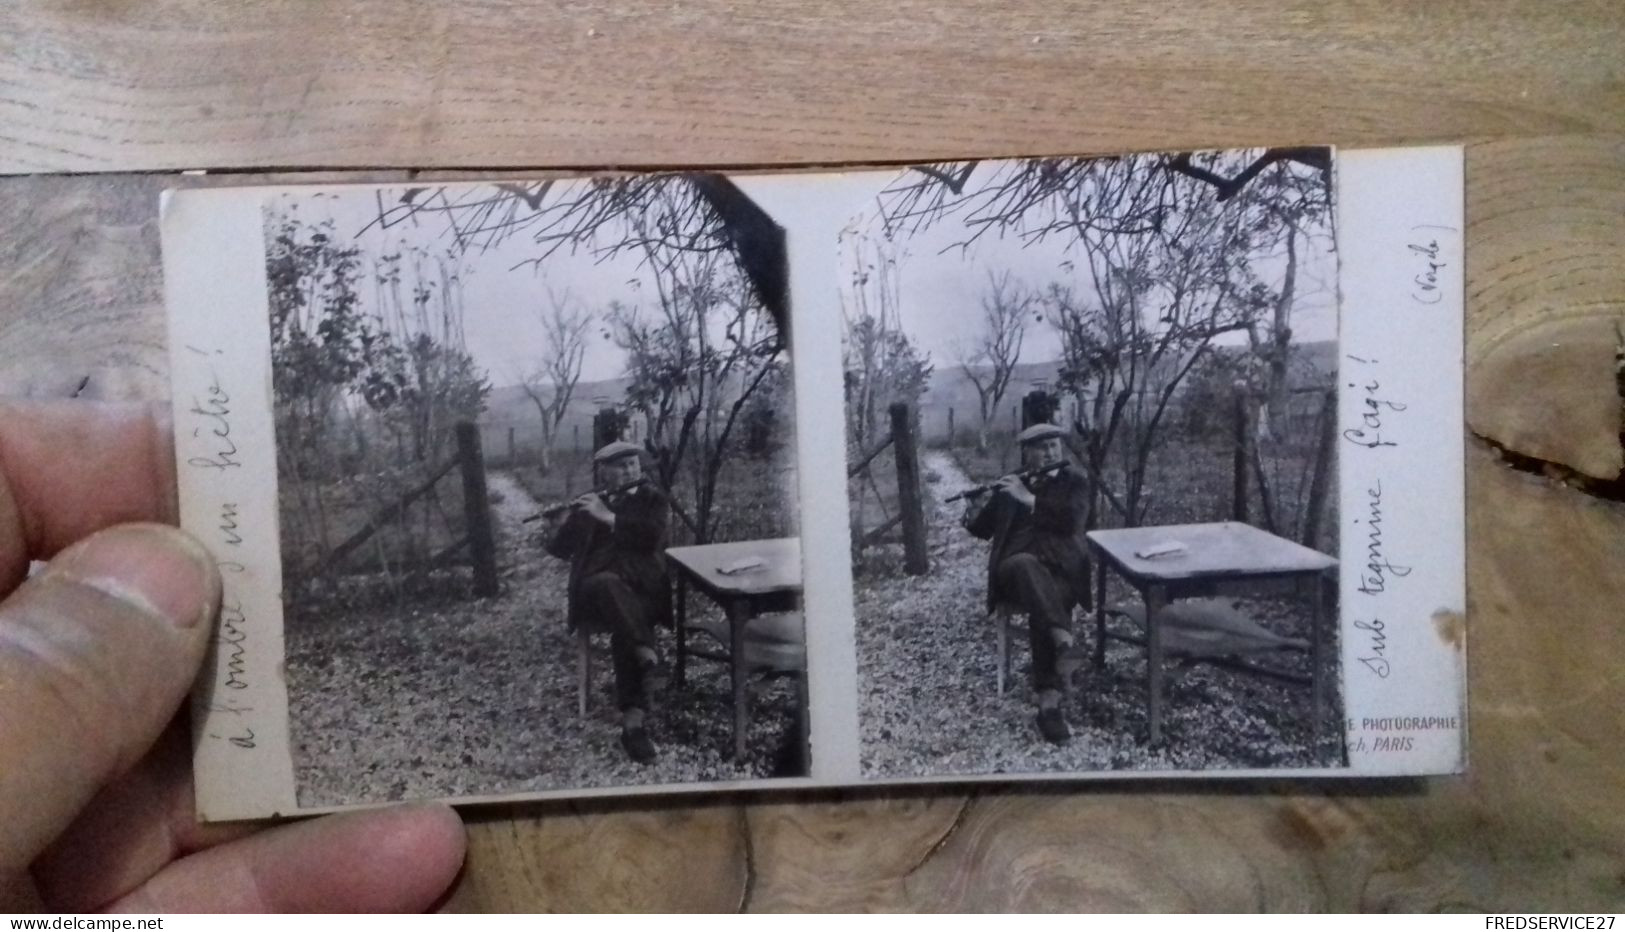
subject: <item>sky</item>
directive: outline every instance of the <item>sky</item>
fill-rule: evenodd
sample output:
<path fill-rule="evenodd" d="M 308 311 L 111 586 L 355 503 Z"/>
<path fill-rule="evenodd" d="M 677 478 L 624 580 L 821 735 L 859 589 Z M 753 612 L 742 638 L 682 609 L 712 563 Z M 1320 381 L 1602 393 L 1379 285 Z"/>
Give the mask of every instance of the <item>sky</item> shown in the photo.
<path fill-rule="evenodd" d="M 956 245 L 966 240 L 968 230 L 958 218 L 945 218 L 915 236 L 897 240 L 901 277 L 898 288 L 900 325 L 939 368 L 957 364 L 956 344 L 974 347 L 981 324 L 981 297 L 988 291 L 989 275 L 1008 270 L 1013 280 L 1042 291 L 1053 281 L 1071 285 L 1077 293 L 1090 293 L 1080 249 L 1067 249 L 1065 237 L 1052 237 L 1024 248 L 1015 236 L 1000 238 L 991 230 L 965 250 Z M 1336 260 L 1324 241 L 1305 247 L 1300 239 L 1298 275 L 1292 321 L 1295 343 L 1336 338 Z M 1060 356 L 1060 339 L 1050 325 L 1029 326 L 1019 362 L 1033 363 L 1053 361 Z M 878 236 L 881 226 L 875 203 L 856 212 L 848 229 Z M 1285 272 L 1285 254 L 1261 258 L 1255 265 L 1262 279 L 1277 287 Z M 1245 333 L 1224 334 L 1217 342 L 1246 342 Z M 849 268 L 851 250 L 843 250 L 843 268 Z M 1062 265 L 1070 259 L 1079 264 L 1075 273 Z M 993 166 L 989 163 L 977 169 L 978 179 Z M 849 280 L 850 271 L 842 271 L 842 282 Z"/>
<path fill-rule="evenodd" d="M 562 249 L 539 265 L 525 264 L 541 251 L 527 236 L 517 234 L 489 251 L 465 253 L 463 262 L 466 349 L 497 386 L 517 384 L 521 374 L 535 368 L 544 338 L 539 316 L 547 306 L 549 288 L 600 312 L 616 300 L 631 305 L 652 300 L 652 289 L 635 284 L 644 275 L 633 255 L 601 259 L 587 250 Z M 949 218 L 900 243 L 900 323 L 940 369 L 957 363 L 956 344 L 973 345 L 979 326 L 981 296 L 986 292 L 990 273 L 1008 270 L 1015 280 L 1035 289 L 1059 281 L 1086 292 L 1083 274 L 1068 271 L 1062 263 L 1077 258 L 1058 237 L 1023 248 L 1017 240 L 991 232 L 965 250 L 954 245 L 965 238 L 965 226 Z M 307 221 L 334 219 L 339 234 L 353 237 L 371 258 L 395 251 L 405 242 L 437 250 L 450 245 L 450 237 L 430 224 L 386 230 L 370 225 L 377 215 L 379 190 L 386 205 L 397 202 L 402 185 L 380 189 L 358 186 L 326 190 L 302 189 L 273 198 L 271 203 L 297 203 L 297 213 Z M 1293 323 L 1296 341 L 1332 340 L 1336 334 L 1335 259 L 1321 242 L 1300 252 L 1300 272 Z M 582 370 L 582 381 L 608 380 L 624 376 L 624 353 L 609 340 L 601 322 L 591 330 Z M 1059 339 L 1050 325 L 1029 326 L 1020 361 L 1028 363 L 1051 361 L 1059 355 Z M 875 203 L 853 205 L 852 230 L 878 230 Z M 829 270 L 840 288 L 849 280 L 850 249 L 830 244 L 840 257 Z M 1284 269 L 1284 257 L 1259 262 L 1260 273 L 1273 284 Z M 374 290 L 362 288 L 363 310 L 376 311 Z M 789 237 L 797 235 L 793 218 L 774 218 L 787 227 Z M 1230 334 L 1220 340 L 1243 341 L 1243 334 Z"/>
<path fill-rule="evenodd" d="M 607 308 L 613 300 L 633 305 L 650 299 L 630 282 L 642 276 L 635 258 L 625 255 L 599 261 L 586 250 L 562 249 L 539 265 L 522 265 L 541 253 L 541 248 L 521 234 L 486 252 L 470 251 L 463 260 L 464 332 L 467 350 L 496 386 L 517 385 L 520 374 L 537 366 L 536 354 L 544 341 L 540 315 L 548 306 L 548 288 L 595 309 Z M 355 187 L 283 196 L 298 203 L 298 215 L 307 221 L 334 220 L 338 234 L 349 236 L 372 258 L 398 250 L 403 243 L 439 250 L 451 245 L 450 237 L 432 226 L 365 229 L 378 214 L 376 189 L 371 187 Z M 591 330 L 581 378 L 586 382 L 618 378 L 624 374 L 624 353 L 604 336 L 604 326 Z M 365 314 L 378 309 L 372 288 L 362 288 L 361 301 Z M 402 185 L 383 193 L 385 205 L 397 202 Z"/>

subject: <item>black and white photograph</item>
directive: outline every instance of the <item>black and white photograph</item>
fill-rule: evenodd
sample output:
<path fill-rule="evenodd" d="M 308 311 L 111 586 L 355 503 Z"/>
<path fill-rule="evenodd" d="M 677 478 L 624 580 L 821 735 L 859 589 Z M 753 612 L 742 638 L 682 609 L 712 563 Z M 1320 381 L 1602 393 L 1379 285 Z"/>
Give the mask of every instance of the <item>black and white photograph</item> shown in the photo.
<path fill-rule="evenodd" d="M 496 796 L 556 790 L 764 779 L 808 773 L 807 709 L 785 231 L 726 176 L 694 173 L 561 180 L 279 190 L 263 200 L 290 754 L 301 808 L 403 799 Z"/>
<path fill-rule="evenodd" d="M 1338 275 L 1329 148 L 1292 148 L 924 165 L 902 170 L 839 234 L 849 504 L 862 773 L 869 780 L 1050 772 L 1254 770 L 1343 767 L 1343 705 L 1338 646 Z"/>
<path fill-rule="evenodd" d="M 1260 149 L 925 164 L 822 174 L 673 172 L 492 181 L 422 175 L 394 183 L 166 191 L 162 221 L 180 522 L 213 553 L 223 581 L 220 619 L 193 696 L 198 811 L 211 822 L 419 799 L 478 802 L 970 780 L 1427 774 L 1463 768 L 1461 337 L 1462 149 L 1413 150 Z"/>

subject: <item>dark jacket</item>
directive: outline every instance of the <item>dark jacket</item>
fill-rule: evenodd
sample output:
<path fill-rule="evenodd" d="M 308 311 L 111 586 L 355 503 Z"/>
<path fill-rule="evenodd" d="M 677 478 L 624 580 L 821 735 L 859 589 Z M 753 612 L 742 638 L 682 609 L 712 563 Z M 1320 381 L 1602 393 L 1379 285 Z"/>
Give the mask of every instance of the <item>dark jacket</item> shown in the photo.
<path fill-rule="evenodd" d="M 663 494 L 646 484 L 621 495 L 608 505 L 617 518 L 612 529 L 579 509 L 572 511 L 545 546 L 548 554 L 571 561 L 568 585 L 568 626 L 573 632 L 581 622 L 578 591 L 584 579 L 598 573 L 612 573 L 622 578 L 645 606 L 649 625 L 668 624 L 670 603 L 664 551 L 668 543 L 669 505 Z"/>
<path fill-rule="evenodd" d="M 990 612 L 1006 597 L 998 585 L 998 566 L 1002 560 L 1019 552 L 1031 553 L 1053 568 L 1071 596 L 1071 604 L 1089 603 L 1089 565 L 1083 538 L 1089 501 L 1089 486 L 1083 476 L 1070 467 L 1028 484 L 1035 494 L 1035 506 L 1031 511 L 1009 495 L 994 492 L 965 525 L 972 535 L 991 542 L 988 564 L 987 606 Z"/>

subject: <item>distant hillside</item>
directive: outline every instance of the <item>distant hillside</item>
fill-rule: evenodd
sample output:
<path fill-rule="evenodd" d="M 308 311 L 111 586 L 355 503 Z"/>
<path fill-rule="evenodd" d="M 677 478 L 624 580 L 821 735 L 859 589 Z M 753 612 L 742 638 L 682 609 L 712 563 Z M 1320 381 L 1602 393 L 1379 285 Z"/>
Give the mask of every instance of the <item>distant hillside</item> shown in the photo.
<path fill-rule="evenodd" d="M 948 411 L 954 410 L 956 430 L 974 430 L 979 422 L 979 400 L 974 384 L 960 365 L 938 365 L 933 372 L 926 392 L 921 401 L 921 423 L 928 440 L 946 435 Z M 994 422 L 997 429 L 1008 430 L 1016 417 L 1020 398 L 1035 388 L 1054 388 L 1059 366 L 1059 360 L 1018 364 Z M 1289 381 L 1293 387 L 1326 385 L 1337 367 L 1337 345 L 1335 341 L 1320 341 L 1294 345 Z M 1222 345 L 1209 348 L 1212 353 L 1238 356 L 1249 351 L 1245 345 Z M 984 374 L 989 370 L 981 366 L 977 374 Z"/>
<path fill-rule="evenodd" d="M 519 451 L 534 450 L 541 445 L 541 419 L 537 407 L 520 385 L 494 387 L 487 401 L 487 408 L 480 420 L 483 445 L 488 456 L 506 455 L 509 428 L 513 428 L 515 449 Z M 583 449 L 591 446 L 591 420 L 601 406 L 623 402 L 629 378 L 578 383 L 560 430 L 557 447 L 567 451 L 577 439 Z"/>
<path fill-rule="evenodd" d="M 480 422 L 487 455 L 496 456 L 506 454 L 509 428 L 513 428 L 516 451 L 536 449 L 541 443 L 540 417 L 534 404 L 519 385 L 494 387 Z M 972 382 L 959 365 L 949 364 L 936 367 L 921 402 L 921 421 L 927 440 L 946 435 L 947 411 L 954 410 L 957 430 L 974 430 L 979 420 L 978 397 Z M 558 448 L 568 450 L 577 436 L 583 449 L 591 444 L 591 419 L 602 405 L 622 402 L 630 379 L 624 378 L 579 383 L 560 433 Z M 1337 365 L 1337 344 L 1331 340 L 1295 345 L 1291 379 L 1293 386 L 1326 385 Z M 1059 365 L 1057 360 L 1018 364 L 995 422 L 1000 429 L 1009 430 L 1013 412 L 1022 396 L 1037 387 L 1054 388 Z M 1236 355 L 1248 352 L 1243 345 L 1214 346 L 1209 352 Z"/>
<path fill-rule="evenodd" d="M 977 394 L 973 383 L 962 367 L 955 364 L 939 365 L 933 373 L 923 402 L 934 406 L 953 406 L 976 410 Z M 1325 374 L 1336 370 L 1337 345 L 1334 340 L 1293 345 L 1293 385 L 1307 385 L 1325 381 Z M 1018 365 L 1012 377 L 1008 394 L 1017 397 L 1037 387 L 1054 387 L 1060 363 L 1057 359 L 1045 362 L 1023 363 Z M 1238 356 L 1248 352 L 1247 346 L 1225 345 L 1211 347 L 1209 353 Z M 978 367 L 977 372 L 981 375 L 988 373 L 987 367 Z"/>

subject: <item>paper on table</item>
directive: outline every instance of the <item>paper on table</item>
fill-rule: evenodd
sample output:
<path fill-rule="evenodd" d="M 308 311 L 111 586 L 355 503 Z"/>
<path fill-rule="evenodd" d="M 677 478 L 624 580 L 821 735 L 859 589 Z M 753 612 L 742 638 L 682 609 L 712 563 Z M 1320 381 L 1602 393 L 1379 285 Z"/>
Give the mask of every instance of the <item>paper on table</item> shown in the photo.
<path fill-rule="evenodd" d="M 760 569 L 766 566 L 765 561 L 758 557 L 745 557 L 719 567 L 717 571 L 723 575 L 735 575 Z"/>

